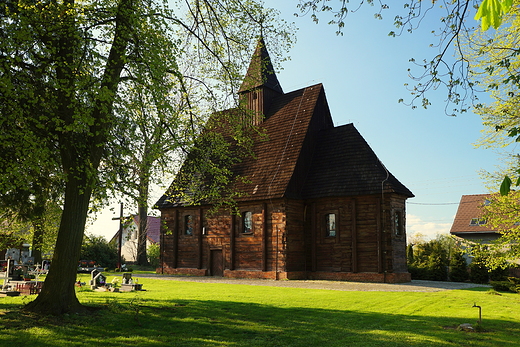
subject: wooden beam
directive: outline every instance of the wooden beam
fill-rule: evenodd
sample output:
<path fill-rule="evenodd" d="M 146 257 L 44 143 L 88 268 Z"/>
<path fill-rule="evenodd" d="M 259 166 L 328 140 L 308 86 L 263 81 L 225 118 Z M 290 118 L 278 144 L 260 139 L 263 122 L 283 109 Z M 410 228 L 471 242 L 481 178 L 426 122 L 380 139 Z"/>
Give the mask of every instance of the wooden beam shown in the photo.
<path fill-rule="evenodd" d="M 357 238 L 357 221 L 356 200 L 352 198 L 351 205 L 351 237 L 352 259 L 352 272 L 357 273 L 358 269 Z"/>
<path fill-rule="evenodd" d="M 235 247 L 236 219 L 236 215 L 231 215 L 231 219 L 230 238 L 230 261 L 229 268 L 230 270 L 234 270 L 235 262 Z"/>
<path fill-rule="evenodd" d="M 383 259 L 384 253 L 382 247 L 382 234 L 385 230 L 381 227 L 383 224 L 381 218 L 385 218 L 385 214 L 381 209 L 384 204 L 379 197 L 376 204 L 377 211 L 376 212 L 376 221 L 377 245 L 378 273 L 383 273 Z"/>
<path fill-rule="evenodd" d="M 174 213 L 175 218 L 174 222 L 173 239 L 173 265 L 172 263 L 173 268 L 177 268 L 178 266 L 178 243 L 180 230 L 179 229 L 179 219 L 180 215 L 178 209 L 175 209 L 175 215 Z"/>
<path fill-rule="evenodd" d="M 311 271 L 315 272 L 317 269 L 317 232 L 318 234 L 317 228 L 318 226 L 316 222 L 316 204 L 312 202 L 311 207 Z"/>
<path fill-rule="evenodd" d="M 199 217 L 197 241 L 198 245 L 198 252 L 197 267 L 198 269 L 202 269 L 203 257 L 203 228 L 203 209 L 199 207 Z"/>
<path fill-rule="evenodd" d="M 268 225 L 267 221 L 268 217 L 267 212 L 267 204 L 263 202 L 262 207 L 262 242 L 262 271 L 267 271 L 267 256 L 268 252 L 267 248 L 268 242 L 267 244 L 268 232 Z"/>

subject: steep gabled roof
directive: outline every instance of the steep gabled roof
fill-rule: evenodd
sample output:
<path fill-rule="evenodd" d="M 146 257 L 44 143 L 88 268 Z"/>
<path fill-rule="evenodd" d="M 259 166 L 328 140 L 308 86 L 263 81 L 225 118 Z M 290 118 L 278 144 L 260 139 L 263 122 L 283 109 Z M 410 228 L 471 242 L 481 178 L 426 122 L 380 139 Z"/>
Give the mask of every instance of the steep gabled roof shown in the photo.
<path fill-rule="evenodd" d="M 369 194 L 395 193 L 410 197 L 415 196 L 390 173 L 379 160 L 376 155 L 352 123 L 342 126 L 321 130 L 317 141 L 317 145 L 314 153 L 310 172 L 304 186 L 302 188 L 302 197 L 307 198 L 362 195 Z"/>
<path fill-rule="evenodd" d="M 266 136 L 258 134 L 253 135 L 255 158 L 251 157 L 244 158 L 242 162 L 234 166 L 232 170 L 235 174 L 247 178 L 247 183 L 237 183 L 234 187 L 235 191 L 245 192 L 245 196 L 237 198 L 238 201 L 267 199 L 284 197 L 295 168 L 317 104 L 320 97 L 324 98 L 323 86 L 319 84 L 281 95 L 274 98 L 270 107 L 265 116 L 266 120 L 259 125 Z M 169 197 L 165 193 L 155 205 L 159 208 L 182 205 L 177 199 Z M 333 126 L 329 113 L 325 113 L 322 123 L 329 127 Z"/>
<path fill-rule="evenodd" d="M 276 92 L 268 94 L 268 100 L 264 99 L 264 120 L 258 125 L 267 136 L 253 135 L 255 158 L 249 157 L 232 167 L 232 172 L 236 175 L 247 178 L 248 182 L 235 183 L 232 190 L 244 193 L 237 201 L 263 200 L 277 198 L 295 198 L 300 199 L 336 196 L 364 195 L 385 192 L 397 193 L 406 197 L 413 197 L 412 193 L 392 175 L 385 168 L 352 124 L 335 128 L 330 113 L 323 86 L 318 84 L 284 94 L 273 71 L 265 45 L 262 39 L 258 45 L 240 92 L 244 96 L 256 88 L 270 88 Z M 159 209 L 184 205 L 173 193 L 167 193 L 155 204 Z M 229 110 L 225 112 L 239 112 Z"/>
<path fill-rule="evenodd" d="M 484 234 L 495 233 L 496 231 L 486 226 L 486 224 L 479 224 L 478 220 L 483 218 L 483 212 L 481 208 L 490 197 L 490 194 L 479 194 L 475 195 L 462 195 L 459 205 L 450 233 L 456 235 L 462 236 L 466 234 Z"/>
<path fill-rule="evenodd" d="M 253 55 L 247 72 L 238 93 L 241 93 L 255 89 L 263 86 L 271 89 L 283 95 L 283 92 L 281 86 L 274 71 L 274 69 L 263 38 L 261 38 L 258 43 L 255 51 Z"/>
<path fill-rule="evenodd" d="M 324 97 L 323 85 L 318 84 L 277 97 L 274 101 L 266 115 L 266 119 L 261 125 L 267 135 L 267 139 L 256 138 L 254 152 L 257 158 L 248 158 L 238 165 L 234 171 L 238 174 L 246 177 L 252 182 L 247 184 L 240 184 L 237 188 L 249 194 L 249 198 L 245 197 L 240 200 L 256 199 L 267 199 L 284 197 L 298 160 L 320 97 Z M 323 126 L 333 126 L 330 114 L 321 115 Z"/>

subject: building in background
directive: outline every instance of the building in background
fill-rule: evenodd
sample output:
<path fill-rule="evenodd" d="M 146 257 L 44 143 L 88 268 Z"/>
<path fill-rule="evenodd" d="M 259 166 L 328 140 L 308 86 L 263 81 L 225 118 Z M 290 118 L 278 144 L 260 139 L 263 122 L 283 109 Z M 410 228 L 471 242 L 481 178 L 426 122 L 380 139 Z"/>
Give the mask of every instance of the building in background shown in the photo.
<path fill-rule="evenodd" d="M 132 215 L 124 219 L 122 238 L 121 255 L 125 262 L 130 263 L 136 262 L 137 256 L 138 237 L 139 215 Z M 156 244 L 160 242 L 160 217 L 148 216 L 148 224 L 146 245 L 147 249 L 150 244 Z M 118 247 L 119 243 L 119 229 L 109 242 L 113 242 Z"/>

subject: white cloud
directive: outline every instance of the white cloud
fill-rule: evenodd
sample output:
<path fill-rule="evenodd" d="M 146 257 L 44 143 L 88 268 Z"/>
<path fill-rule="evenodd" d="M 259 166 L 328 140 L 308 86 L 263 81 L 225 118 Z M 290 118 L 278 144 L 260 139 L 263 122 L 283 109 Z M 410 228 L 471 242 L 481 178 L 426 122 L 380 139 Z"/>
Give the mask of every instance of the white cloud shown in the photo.
<path fill-rule="evenodd" d="M 408 239 L 409 240 L 415 236 L 423 235 L 425 241 L 435 239 L 437 235 L 442 234 L 449 234 L 450 228 L 451 230 L 452 223 L 443 223 L 423 221 L 419 216 L 407 214 L 406 219 L 406 224 Z"/>

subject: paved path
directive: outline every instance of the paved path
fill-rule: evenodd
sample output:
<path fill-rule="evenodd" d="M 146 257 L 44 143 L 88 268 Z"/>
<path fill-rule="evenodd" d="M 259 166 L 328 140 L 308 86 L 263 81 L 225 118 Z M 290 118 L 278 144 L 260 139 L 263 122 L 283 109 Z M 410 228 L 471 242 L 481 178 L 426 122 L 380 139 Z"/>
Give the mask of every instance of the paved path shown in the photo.
<path fill-rule="evenodd" d="M 273 280 L 247 279 L 237 279 L 207 276 L 203 277 L 187 276 L 178 276 L 154 274 L 134 274 L 132 278 L 154 278 L 163 280 L 201 282 L 206 283 L 221 283 L 278 287 L 297 288 L 318 289 L 347 291 L 375 291 L 414 292 L 435 292 L 447 290 L 465 289 L 477 287 L 489 287 L 491 286 L 469 283 L 429 281 L 421 280 L 414 280 L 408 283 L 393 284 L 385 283 L 369 283 L 357 282 L 335 281 L 311 280 L 281 280 L 277 281 Z"/>

